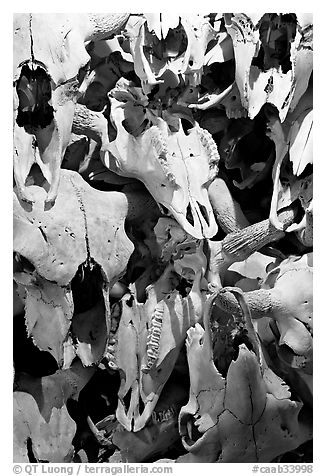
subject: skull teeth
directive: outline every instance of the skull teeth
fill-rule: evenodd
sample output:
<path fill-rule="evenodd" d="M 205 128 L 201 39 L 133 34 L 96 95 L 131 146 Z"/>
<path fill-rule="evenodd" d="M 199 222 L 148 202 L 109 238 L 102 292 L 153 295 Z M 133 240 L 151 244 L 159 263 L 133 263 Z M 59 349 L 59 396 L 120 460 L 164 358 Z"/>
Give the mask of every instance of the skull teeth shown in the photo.
<path fill-rule="evenodd" d="M 170 420 L 171 419 L 176 415 L 176 412 L 173 406 L 172 406 L 167 409 L 168 410 L 163 410 L 159 412 L 155 412 L 155 410 L 152 414 L 152 419 L 155 423 L 159 423 Z"/>
<path fill-rule="evenodd" d="M 162 329 L 163 317 L 164 309 L 162 301 L 155 308 L 152 318 L 151 322 L 151 326 L 148 333 L 147 340 L 147 364 L 142 369 L 143 373 L 148 373 L 152 368 L 156 362 L 158 358 L 159 354 L 160 342 L 160 338 Z"/>

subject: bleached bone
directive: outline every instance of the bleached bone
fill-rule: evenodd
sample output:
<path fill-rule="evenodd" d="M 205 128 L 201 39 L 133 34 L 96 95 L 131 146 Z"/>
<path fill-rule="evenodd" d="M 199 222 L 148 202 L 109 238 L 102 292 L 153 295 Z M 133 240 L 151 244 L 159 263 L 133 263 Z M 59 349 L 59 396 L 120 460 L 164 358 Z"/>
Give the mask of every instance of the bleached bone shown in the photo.
<path fill-rule="evenodd" d="M 35 270 L 16 271 L 14 279 L 27 289 L 25 306 L 28 329 L 39 347 L 52 353 L 60 365 L 68 366 L 76 353 L 68 337 L 74 310 L 71 287 L 70 285 L 78 270 L 92 272 L 99 268 L 99 284 L 102 288 L 105 319 L 107 329 L 104 333 L 104 339 L 110 328 L 109 292 L 112 287 L 124 273 L 134 247 L 124 231 L 125 218 L 136 220 L 148 215 L 148 209 L 153 210 L 153 202 L 140 194 L 135 193 L 126 194 L 115 192 L 101 192 L 89 186 L 78 173 L 62 169 L 57 201 L 51 209 L 44 211 L 44 199 L 47 191 L 37 186 L 28 187 L 35 203 L 32 210 L 14 195 L 14 252 L 29 261 Z M 98 232 L 98 223 L 101 223 L 101 233 Z M 81 315 L 78 319 L 82 322 L 86 318 Z M 100 360 L 98 355 L 95 360 Z M 89 353 L 87 359 L 89 365 Z"/>
<path fill-rule="evenodd" d="M 238 322 L 225 326 L 218 318 L 217 322 L 211 322 L 211 314 L 216 296 L 214 292 L 205 304 L 204 319 L 204 328 L 199 324 L 189 329 L 186 343 L 190 378 L 190 392 L 188 404 L 182 408 L 179 417 L 179 429 L 183 445 L 189 453 L 178 458 L 176 462 L 214 462 L 218 463 L 271 461 L 279 454 L 284 453 L 284 445 L 292 449 L 302 442 L 311 438 L 311 427 L 300 420 L 299 413 L 302 407 L 302 403 L 290 399 L 289 389 L 281 379 L 263 363 L 259 341 L 254 332 L 245 304 L 241 298 L 242 294 L 234 290 L 234 296 L 239 300 L 243 314 Z M 224 346 L 228 338 L 230 347 L 235 336 L 246 336 L 244 343 L 240 343 L 237 354 L 231 355 L 223 377 L 220 372 L 221 360 L 214 350 Z M 248 346 L 254 350 L 249 351 Z"/>
<path fill-rule="evenodd" d="M 313 272 L 312 267 L 306 264 L 306 259 L 288 258 L 270 272 L 259 290 L 243 293 L 247 302 L 253 319 L 259 319 L 267 316 L 275 321 L 274 332 L 277 337 L 279 357 L 289 366 L 304 370 L 307 374 L 311 374 L 313 341 L 312 336 L 312 294 Z M 241 309 L 232 295 L 226 290 L 221 289 L 217 297 L 216 304 L 236 316 L 241 315 Z"/>
<path fill-rule="evenodd" d="M 273 180 L 274 184 L 270 210 L 270 219 L 274 226 L 280 229 L 284 228 L 277 218 L 277 212 L 280 208 L 288 206 L 292 203 L 299 199 L 305 214 L 299 223 L 295 223 L 287 229 L 287 232 L 295 231 L 298 237 L 303 244 L 307 246 L 312 246 L 312 229 L 313 225 L 312 204 L 312 175 L 300 177 L 307 165 L 313 163 L 312 148 L 312 128 L 313 124 L 312 97 L 312 91 L 310 87 L 302 97 L 294 111 L 290 113 L 282 125 L 277 115 L 273 113 L 270 114 L 267 135 L 275 142 L 276 156 L 275 163 L 273 169 Z M 292 163 L 292 172 L 282 176 L 282 166 L 286 159 Z"/>
<path fill-rule="evenodd" d="M 14 387 L 14 426 L 13 432 L 14 440 L 14 460 L 18 463 L 29 462 L 29 443 L 31 443 L 32 453 L 38 460 L 60 463 L 72 461 L 74 447 L 72 443 L 76 430 L 76 424 L 69 414 L 66 405 L 68 398 L 77 400 L 80 392 L 95 372 L 95 368 L 84 368 L 80 362 L 75 362 L 69 370 L 59 370 L 54 374 L 42 377 L 33 377 L 24 373 L 17 376 Z"/>
<path fill-rule="evenodd" d="M 221 227 L 227 234 L 244 228 L 251 225 L 243 213 L 239 204 L 232 196 L 223 178 L 217 177 L 211 184 L 208 189 L 209 197 L 216 220 Z"/>
<path fill-rule="evenodd" d="M 209 283 L 220 285 L 222 284 L 225 272 L 232 263 L 245 260 L 253 253 L 269 243 L 278 240 L 284 236 L 284 232 L 277 229 L 270 223 L 269 218 L 242 229 L 228 234 L 222 241 L 217 241 L 207 240 L 208 248 L 208 267 L 206 276 Z M 293 222 L 294 216 L 294 212 L 290 209 L 280 212 L 280 219 L 288 227 Z"/>
<path fill-rule="evenodd" d="M 255 117 L 265 102 L 273 103 L 278 109 L 282 123 L 288 112 L 295 108 L 300 98 L 307 88 L 312 68 L 312 22 L 308 19 L 303 20 L 304 27 L 300 26 L 301 17 L 296 17 L 292 22 L 282 14 L 272 14 L 256 15 L 239 13 L 237 14 L 224 14 L 225 24 L 227 31 L 232 38 L 236 65 L 235 79 L 239 89 L 242 104 L 247 111 L 251 119 Z M 288 49 L 285 54 L 289 54 L 290 67 L 286 72 L 282 71 L 279 58 L 270 56 L 270 49 L 276 50 L 274 33 L 279 35 L 282 28 L 287 30 Z M 264 65 L 260 67 L 253 64 L 253 60 L 257 59 L 259 52 L 263 57 Z"/>
<path fill-rule="evenodd" d="M 144 428 L 137 432 L 129 432 L 119 424 L 112 434 L 112 441 L 119 449 L 122 461 L 125 462 L 145 462 L 150 461 L 162 454 L 169 454 L 169 448 L 175 444 L 180 438 L 178 428 L 178 414 L 181 407 L 187 399 L 188 390 L 185 386 L 182 377 L 179 373 L 175 372 L 168 381 L 163 390 L 151 417 Z"/>
<path fill-rule="evenodd" d="M 243 117 L 247 117 L 247 113 L 246 109 L 242 106 L 241 102 L 238 88 L 236 83 L 232 83 L 231 85 L 227 87 L 224 91 L 220 92 L 214 92 L 210 94 L 204 95 L 197 104 L 190 104 L 188 107 L 202 110 L 206 110 L 221 105 L 225 108 L 227 118 L 232 119 L 230 118 L 237 119 Z"/>
<path fill-rule="evenodd" d="M 122 313 L 118 331 L 115 352 L 116 365 L 120 372 L 121 384 L 118 395 L 117 418 L 126 430 L 137 432 L 144 427 L 152 414 L 162 390 L 173 369 L 186 335 L 186 331 L 192 324 L 201 320 L 204 296 L 200 288 L 201 272 L 196 274 L 190 293 L 186 297 L 182 298 L 178 291 L 173 289 L 170 278 L 174 266 L 170 265 L 156 283 L 147 288 L 147 299 L 144 304 L 140 304 L 131 296 L 125 295 L 122 299 Z"/>
<path fill-rule="evenodd" d="M 78 103 L 75 108 L 73 120 L 72 125 L 72 133 L 79 135 L 84 135 L 94 140 L 99 143 L 102 149 L 107 149 L 109 146 L 108 125 L 108 121 L 103 114 L 103 112 L 92 111 L 85 106 Z"/>
<path fill-rule="evenodd" d="M 37 162 L 50 186 L 45 202 L 55 202 L 58 191 L 61 161 L 69 141 L 76 100 L 78 93 L 78 83 L 77 76 L 80 68 L 85 66 L 90 58 L 85 47 L 85 42 L 106 37 L 120 30 L 127 20 L 130 14 L 42 14 L 22 13 L 14 16 L 14 115 L 14 174 L 19 197 L 28 202 L 34 202 L 25 184 L 32 163 Z M 31 144 L 32 140 L 37 141 L 40 157 L 35 156 Z"/>
<path fill-rule="evenodd" d="M 204 65 L 207 46 L 210 41 L 217 38 L 218 34 L 211 25 L 208 18 L 202 14 L 172 15 L 164 13 L 160 14 L 144 14 L 144 18 L 131 16 L 126 26 L 126 35 L 130 42 L 130 50 L 133 57 L 135 72 L 141 81 L 144 92 L 148 94 L 154 86 L 163 82 L 161 78 L 164 72 L 168 70 L 177 75 L 184 75 L 188 83 L 195 86 L 200 83 L 202 71 Z M 155 47 L 163 53 L 155 55 Z"/>
<path fill-rule="evenodd" d="M 165 217 L 160 217 L 154 228 L 157 243 L 159 250 L 159 255 L 162 260 L 167 263 L 172 259 L 178 259 L 188 253 L 196 253 L 196 245 L 200 242 L 184 231 L 184 230 L 173 218 Z"/>
<path fill-rule="evenodd" d="M 123 126 L 124 114 L 124 104 L 112 98 L 111 103 L 111 120 L 117 130 L 117 138 L 110 145 L 110 152 L 104 156 L 104 163 L 111 170 L 126 177 L 134 177 L 142 181 L 159 205 L 164 206 L 174 217 L 187 232 L 196 238 L 213 237 L 217 231 L 217 227 L 209 201 L 207 189 L 210 183 L 216 176 L 219 157 L 216 145 L 211 135 L 197 124 L 185 134 L 179 118 L 179 131 L 171 132 L 166 122 L 162 119 L 153 115 L 148 108 L 147 113 L 152 125 L 136 138 L 127 132 Z"/>

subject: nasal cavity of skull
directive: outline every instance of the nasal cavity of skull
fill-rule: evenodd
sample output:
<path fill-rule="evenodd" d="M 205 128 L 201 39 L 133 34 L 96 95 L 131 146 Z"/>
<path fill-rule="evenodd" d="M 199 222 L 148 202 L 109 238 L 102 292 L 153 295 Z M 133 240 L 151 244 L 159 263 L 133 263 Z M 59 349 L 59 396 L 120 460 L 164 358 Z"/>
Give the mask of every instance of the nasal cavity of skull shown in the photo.
<path fill-rule="evenodd" d="M 126 409 L 129 409 L 130 404 L 132 395 L 132 388 L 129 388 L 129 389 L 126 394 L 122 399 L 124 405 Z M 138 406 L 139 414 L 141 414 L 144 410 L 145 407 L 143 402 L 141 398 L 139 398 Z"/>
<path fill-rule="evenodd" d="M 132 390 L 130 387 L 126 394 L 122 399 L 124 405 L 126 409 L 128 409 L 130 404 L 132 394 Z"/>
<path fill-rule="evenodd" d="M 186 220 L 192 225 L 190 226 L 194 226 L 194 220 L 192 210 L 190 203 L 189 203 L 187 207 L 186 214 Z"/>
<path fill-rule="evenodd" d="M 280 66 L 283 74 L 285 74 L 292 69 L 291 56 L 291 44 L 295 38 L 297 25 L 296 14 L 265 14 L 261 21 L 260 28 L 259 27 L 261 45 L 257 56 L 252 59 L 252 66 L 257 66 L 261 71 L 265 72 L 272 68 L 277 68 Z"/>
<path fill-rule="evenodd" d="M 208 226 L 209 226 L 209 217 L 206 207 L 198 202 L 197 202 L 200 212 Z"/>
<path fill-rule="evenodd" d="M 38 164 L 33 164 L 27 177 L 25 183 L 26 186 L 33 185 L 35 185 L 42 188 L 47 192 L 49 191 L 50 185 L 45 178 Z M 37 147 L 37 143 L 35 140 L 35 147 Z"/>
<path fill-rule="evenodd" d="M 39 66 L 32 70 L 28 65 L 24 65 L 22 68 L 20 77 L 16 84 L 16 88 L 19 101 L 18 113 L 16 121 L 18 126 L 27 128 L 45 128 L 52 122 L 54 117 L 53 112 L 53 107 L 48 103 L 51 99 L 51 81 L 44 69 Z"/>
<path fill-rule="evenodd" d="M 94 307 L 98 302 L 103 300 L 102 288 L 103 278 L 100 267 L 97 263 L 93 262 L 91 267 L 86 261 L 79 266 L 74 277 L 71 282 L 71 288 L 73 297 L 75 313 L 85 312 Z"/>

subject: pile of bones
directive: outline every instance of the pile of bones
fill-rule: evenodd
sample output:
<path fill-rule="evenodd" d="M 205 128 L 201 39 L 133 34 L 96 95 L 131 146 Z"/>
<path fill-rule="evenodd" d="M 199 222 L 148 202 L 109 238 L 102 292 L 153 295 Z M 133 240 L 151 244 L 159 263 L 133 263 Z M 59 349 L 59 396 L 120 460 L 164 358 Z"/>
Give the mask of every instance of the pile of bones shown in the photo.
<path fill-rule="evenodd" d="M 14 225 L 14 462 L 200 462 L 311 462 L 312 418 L 312 69 L 312 18 L 310 14 L 280 13 L 253 14 L 235 13 L 180 14 L 14 14 L 13 113 Z"/>

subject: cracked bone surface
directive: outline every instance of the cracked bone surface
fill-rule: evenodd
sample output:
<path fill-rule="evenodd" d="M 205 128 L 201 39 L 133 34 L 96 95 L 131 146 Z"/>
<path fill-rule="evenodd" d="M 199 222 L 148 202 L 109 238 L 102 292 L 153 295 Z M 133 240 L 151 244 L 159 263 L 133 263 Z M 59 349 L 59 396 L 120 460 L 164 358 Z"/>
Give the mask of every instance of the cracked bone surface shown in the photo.
<path fill-rule="evenodd" d="M 312 455 L 313 360 L 312 303 L 313 190 L 312 133 L 313 128 L 312 15 L 296 13 L 170 13 L 14 13 L 13 99 L 14 171 L 14 441 L 16 462 L 122 463 L 243 462 L 310 463 Z"/>
<path fill-rule="evenodd" d="M 201 269 L 195 276 L 191 290 L 186 297 L 182 297 L 178 291 L 173 288 L 172 276 L 174 271 L 172 265 L 168 265 L 164 272 L 157 282 L 147 288 L 147 298 L 145 304 L 139 304 L 132 295 L 126 295 L 121 299 L 122 310 L 120 322 L 116 337 L 116 342 L 114 351 L 115 363 L 120 372 L 121 384 L 118 394 L 118 405 L 116 415 L 119 422 L 129 431 L 139 432 L 146 424 L 155 408 L 163 388 L 173 369 L 185 339 L 187 331 L 191 325 L 201 320 L 202 314 L 203 300 L 200 289 Z"/>
<path fill-rule="evenodd" d="M 74 348 L 67 340 L 74 309 L 71 281 L 79 274 L 96 274 L 103 299 L 104 310 L 97 310 L 104 313 L 108 333 L 110 324 L 109 295 L 110 289 L 123 274 L 134 247 L 124 231 L 125 218 L 138 219 L 147 213 L 146 197 L 137 204 L 140 195 L 130 193 L 129 196 L 118 192 L 104 192 L 93 189 L 84 181 L 78 173 L 62 169 L 58 197 L 55 205 L 48 210 L 44 209 L 44 198 L 47 192 L 43 188 L 35 185 L 28 187 L 34 199 L 34 208 L 22 201 L 14 193 L 14 252 L 21 258 L 29 263 L 26 269 L 15 273 L 15 280 L 28 291 L 25 302 L 27 327 L 38 346 L 51 352 L 60 364 L 69 349 L 74 352 L 71 357 L 65 356 L 65 365 L 69 366 L 69 361 L 75 353 Z M 79 322 L 85 322 L 85 317 L 79 316 Z M 100 224 L 102 232 L 98 233 L 97 224 Z M 48 328 L 48 332 L 44 332 L 44 328 Z"/>
<path fill-rule="evenodd" d="M 261 363 L 259 355 L 249 348 L 257 349 L 258 342 L 250 331 L 246 339 L 241 341 L 237 353 L 233 347 L 233 357 L 221 375 L 219 358 L 214 355 L 212 339 L 215 338 L 215 347 L 224 346 L 225 334 L 231 339 L 231 348 L 237 326 L 235 321 L 227 327 L 219 323 L 219 316 L 215 317 L 215 328 L 211 329 L 211 313 L 216 294 L 213 294 L 206 303 L 204 314 L 204 329 L 199 323 L 189 329 L 186 343 L 190 377 L 190 392 L 188 404 L 182 408 L 179 417 L 179 428 L 183 444 L 188 454 L 179 457 L 176 462 L 213 462 L 222 463 L 234 461 L 241 462 L 269 462 L 284 451 L 284 445 L 288 448 L 294 448 L 310 438 L 311 426 L 299 417 L 302 403 L 290 399 L 289 387 L 273 372 Z M 270 446 L 265 432 L 274 439 L 275 444 Z M 242 331 L 249 328 L 244 320 Z"/>
<path fill-rule="evenodd" d="M 14 60 L 13 64 L 14 96 L 14 174 L 19 198 L 32 203 L 33 199 L 25 185 L 31 166 L 35 162 L 39 165 L 45 178 L 50 185 L 45 201 L 54 202 L 57 196 L 62 159 L 70 138 L 73 116 L 78 93 L 78 83 L 77 76 L 80 69 L 86 65 L 90 58 L 85 47 L 85 42 L 106 37 L 120 30 L 127 21 L 129 14 L 108 14 L 104 15 L 92 14 L 47 14 L 23 13 L 14 15 Z M 40 154 L 35 154 L 35 140 Z"/>
<path fill-rule="evenodd" d="M 111 170 L 121 175 L 136 178 L 143 182 L 158 204 L 166 208 L 189 234 L 197 238 L 211 238 L 217 233 L 217 227 L 209 199 L 207 190 L 210 182 L 217 176 L 219 156 L 215 142 L 209 132 L 200 128 L 197 124 L 185 134 L 180 118 L 177 120 L 178 132 L 171 132 L 166 121 L 148 111 L 148 118 L 151 123 L 150 127 L 137 137 L 127 132 L 123 124 L 125 117 L 125 104 L 111 97 L 111 120 L 117 131 L 117 138 L 110 145 L 109 151 L 104 158 L 105 165 Z"/>

